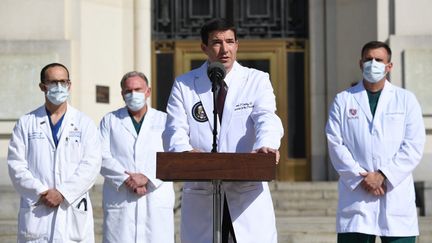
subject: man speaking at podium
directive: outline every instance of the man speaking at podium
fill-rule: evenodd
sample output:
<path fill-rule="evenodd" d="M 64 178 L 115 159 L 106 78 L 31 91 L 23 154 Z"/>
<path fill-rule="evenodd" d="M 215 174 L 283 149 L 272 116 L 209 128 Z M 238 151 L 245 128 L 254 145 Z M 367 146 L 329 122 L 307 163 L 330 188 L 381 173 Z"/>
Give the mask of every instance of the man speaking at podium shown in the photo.
<path fill-rule="evenodd" d="M 276 163 L 279 159 L 279 152 L 280 140 L 283 135 L 283 128 L 279 118 L 275 113 L 276 108 L 275 99 L 268 73 L 241 66 L 236 60 L 238 41 L 235 27 L 225 19 L 214 19 L 204 24 L 201 30 L 201 48 L 208 58 L 202 66 L 176 78 L 173 85 L 167 108 L 168 117 L 163 137 L 165 150 L 172 152 L 208 152 L 212 151 L 213 126 L 213 100 L 212 83 L 207 75 L 209 64 L 221 63 L 226 73 L 225 79 L 220 80 L 217 98 L 218 115 L 217 152 L 242 153 L 254 152 L 263 153 L 276 153 Z M 240 243 L 255 242 L 277 243 L 277 235 L 273 205 L 267 182 L 222 182 L 223 197 L 222 242 L 236 242 Z M 213 188 L 211 182 L 185 182 L 182 199 L 181 239 L 182 243 L 207 243 L 212 242 L 212 192 Z"/>

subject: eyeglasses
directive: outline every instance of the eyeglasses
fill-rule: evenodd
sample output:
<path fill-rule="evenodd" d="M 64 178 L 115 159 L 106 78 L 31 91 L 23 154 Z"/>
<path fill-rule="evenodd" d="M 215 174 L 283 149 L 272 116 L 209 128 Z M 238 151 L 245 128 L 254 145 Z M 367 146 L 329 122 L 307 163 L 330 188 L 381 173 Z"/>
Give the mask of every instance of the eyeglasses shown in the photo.
<path fill-rule="evenodd" d="M 47 86 L 55 85 L 58 86 L 59 84 L 63 87 L 65 88 L 69 86 L 70 84 L 70 80 L 68 79 L 63 79 L 61 80 L 45 80 L 43 83 Z"/>

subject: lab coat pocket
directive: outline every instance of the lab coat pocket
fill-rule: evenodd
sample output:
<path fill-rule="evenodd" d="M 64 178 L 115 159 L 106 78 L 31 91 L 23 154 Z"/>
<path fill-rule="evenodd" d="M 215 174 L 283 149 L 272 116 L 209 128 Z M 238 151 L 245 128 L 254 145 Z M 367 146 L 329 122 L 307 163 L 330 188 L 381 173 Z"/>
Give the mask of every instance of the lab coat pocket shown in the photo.
<path fill-rule="evenodd" d="M 250 111 L 246 110 L 243 110 L 239 111 L 234 111 L 229 123 L 229 130 L 232 131 L 229 135 L 231 139 L 236 140 L 238 140 L 242 138 L 246 140 L 250 132 L 254 131 L 253 127 L 253 123 L 250 116 Z M 239 143 L 240 147 L 242 147 L 241 144 L 243 143 Z"/>
<path fill-rule="evenodd" d="M 364 212 L 373 212 L 375 207 L 377 198 L 373 196 L 364 190 L 359 186 L 353 191 L 349 187 L 344 184 L 340 183 L 338 188 L 339 192 L 338 206 L 338 210 L 337 214 L 342 218 L 350 218 L 350 219 L 356 215 L 364 215 Z"/>
<path fill-rule="evenodd" d="M 175 200 L 175 196 L 173 187 L 172 182 L 164 182 L 157 188 L 151 192 L 147 194 L 147 196 L 149 200 L 153 204 L 155 204 L 153 206 L 160 208 L 168 208 L 173 209 L 174 207 Z"/>
<path fill-rule="evenodd" d="M 80 163 L 82 157 L 81 154 L 81 141 L 76 138 L 66 138 L 66 148 L 68 156 L 67 158 L 71 163 L 78 164 Z"/>
<path fill-rule="evenodd" d="M 245 118 L 249 117 L 252 111 L 251 107 L 250 109 L 234 109 L 233 113 L 233 117 L 247 117 Z"/>
<path fill-rule="evenodd" d="M 208 195 L 212 194 L 212 191 L 211 190 L 203 189 L 193 188 L 195 189 L 189 188 L 184 188 L 183 191 L 183 193 L 188 194 L 193 194 L 204 195 Z"/>
<path fill-rule="evenodd" d="M 69 238 L 74 241 L 82 241 L 87 235 L 88 230 L 93 226 L 90 225 L 91 221 L 88 219 L 89 213 L 87 207 L 87 200 L 85 197 L 76 201 L 78 203 L 74 203 L 69 207 L 68 212 L 67 222 L 69 233 Z"/>
<path fill-rule="evenodd" d="M 249 191 L 257 190 L 259 185 L 260 186 L 262 187 L 262 185 L 261 183 L 251 182 L 247 182 L 243 183 L 239 183 L 239 185 L 235 187 L 237 192 L 242 193 L 251 192 Z"/>
<path fill-rule="evenodd" d="M 104 211 L 104 224 L 103 228 L 104 232 L 104 241 L 113 242 L 121 242 L 125 240 L 123 234 L 127 234 L 132 231 L 129 227 L 130 222 L 133 222 L 129 215 L 127 207 L 118 207 L 118 205 L 113 207 L 105 206 Z"/>
<path fill-rule="evenodd" d="M 404 136 L 405 128 L 404 114 L 402 113 L 395 112 L 391 113 L 386 113 L 384 123 L 385 138 L 390 142 L 394 141 L 395 142 L 400 143 Z"/>
<path fill-rule="evenodd" d="M 250 117 L 251 111 L 249 110 L 241 110 L 239 111 L 234 111 L 232 117 L 232 122 L 234 122 L 234 124 L 240 125 L 244 126 L 244 125 L 246 122 Z"/>
<path fill-rule="evenodd" d="M 68 222 L 70 232 L 69 233 L 69 238 L 72 240 L 77 241 L 81 241 L 84 239 L 89 228 L 88 224 L 87 215 L 87 211 L 83 211 L 83 210 L 72 207 L 70 216 Z"/>
<path fill-rule="evenodd" d="M 26 241 L 30 241 L 34 240 L 41 239 L 48 236 L 47 234 L 49 225 L 48 224 L 49 217 L 47 216 L 53 211 L 48 208 L 42 205 L 37 206 L 32 206 L 24 208 L 20 208 L 19 215 L 19 222 L 20 226 L 19 231 L 19 238 L 23 239 Z"/>
<path fill-rule="evenodd" d="M 184 184 L 182 193 L 184 194 L 188 194 L 207 195 L 211 195 L 213 192 L 213 187 L 211 183 L 207 182 L 188 182 Z"/>
<path fill-rule="evenodd" d="M 403 216 L 411 216 L 416 214 L 415 194 L 414 189 L 412 185 L 412 180 L 410 183 L 410 178 L 408 178 L 396 187 L 392 188 L 392 186 L 388 184 L 388 191 L 386 197 L 388 214 L 392 215 Z"/>

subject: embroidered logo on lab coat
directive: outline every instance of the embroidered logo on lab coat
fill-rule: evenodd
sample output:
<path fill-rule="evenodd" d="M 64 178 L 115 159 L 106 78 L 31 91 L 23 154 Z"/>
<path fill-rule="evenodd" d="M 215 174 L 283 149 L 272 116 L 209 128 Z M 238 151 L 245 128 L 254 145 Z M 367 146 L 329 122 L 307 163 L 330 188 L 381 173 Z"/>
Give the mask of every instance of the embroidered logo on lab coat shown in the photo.
<path fill-rule="evenodd" d="M 208 118 L 205 111 L 203 106 L 201 102 L 198 102 L 193 106 L 192 111 L 192 115 L 195 120 L 199 122 L 204 122 L 208 121 Z"/>
<path fill-rule="evenodd" d="M 357 109 L 353 108 L 350 108 L 349 110 L 348 119 L 358 119 L 358 114 Z"/>

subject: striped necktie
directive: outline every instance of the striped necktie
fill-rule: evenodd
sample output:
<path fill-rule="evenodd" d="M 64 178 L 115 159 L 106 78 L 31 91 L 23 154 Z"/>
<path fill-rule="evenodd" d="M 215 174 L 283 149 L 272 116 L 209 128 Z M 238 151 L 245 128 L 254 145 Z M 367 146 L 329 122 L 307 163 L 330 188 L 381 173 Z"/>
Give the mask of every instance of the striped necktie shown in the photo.
<path fill-rule="evenodd" d="M 217 109 L 220 121 L 220 124 L 222 121 L 222 117 L 224 106 L 225 100 L 227 93 L 228 88 L 224 80 L 221 81 L 221 86 L 219 89 L 217 99 Z"/>

